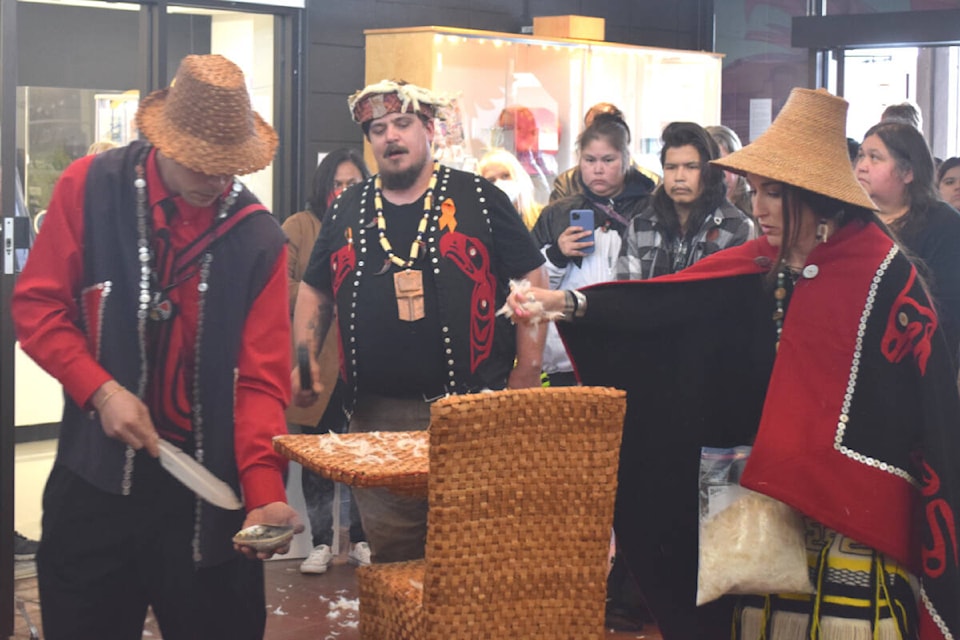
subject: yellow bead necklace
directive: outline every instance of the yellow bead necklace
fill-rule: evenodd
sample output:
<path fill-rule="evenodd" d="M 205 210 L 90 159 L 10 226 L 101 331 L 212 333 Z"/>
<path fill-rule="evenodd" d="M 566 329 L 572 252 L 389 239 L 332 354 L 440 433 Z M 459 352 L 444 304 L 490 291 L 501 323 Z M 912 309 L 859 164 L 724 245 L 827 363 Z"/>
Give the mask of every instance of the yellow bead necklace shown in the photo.
<path fill-rule="evenodd" d="M 414 264 L 418 258 L 423 239 L 432 210 L 434 190 L 438 179 L 439 163 L 434 162 L 434 169 L 424 199 L 424 213 L 418 226 L 416 237 L 411 245 L 409 258 L 405 260 L 395 255 L 391 244 L 386 235 L 386 222 L 383 212 L 382 182 L 379 173 L 375 179 L 375 189 L 374 202 L 379 234 L 379 242 L 390 262 L 402 268 L 408 268 Z"/>

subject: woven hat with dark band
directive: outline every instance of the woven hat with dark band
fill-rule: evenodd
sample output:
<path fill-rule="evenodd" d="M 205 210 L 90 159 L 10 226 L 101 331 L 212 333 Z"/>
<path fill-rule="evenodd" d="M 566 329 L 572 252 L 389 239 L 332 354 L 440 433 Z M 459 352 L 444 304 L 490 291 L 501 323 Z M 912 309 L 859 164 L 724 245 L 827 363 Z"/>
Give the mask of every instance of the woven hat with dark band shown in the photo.
<path fill-rule="evenodd" d="M 279 140 L 274 129 L 253 110 L 242 71 L 236 64 L 219 55 L 191 55 L 184 58 L 170 87 L 153 92 L 141 101 L 136 116 L 136 123 L 142 135 L 166 156 L 190 169 L 212 176 L 245 175 L 266 167 L 272 161 Z"/>
<path fill-rule="evenodd" d="M 843 202 L 873 210 L 877 208 L 856 178 L 848 154 L 845 131 L 848 102 L 822 89 L 814 90 L 795 88 L 775 120 L 761 136 L 742 149 L 711 163 L 740 174 L 750 173 L 830 197 Z"/>

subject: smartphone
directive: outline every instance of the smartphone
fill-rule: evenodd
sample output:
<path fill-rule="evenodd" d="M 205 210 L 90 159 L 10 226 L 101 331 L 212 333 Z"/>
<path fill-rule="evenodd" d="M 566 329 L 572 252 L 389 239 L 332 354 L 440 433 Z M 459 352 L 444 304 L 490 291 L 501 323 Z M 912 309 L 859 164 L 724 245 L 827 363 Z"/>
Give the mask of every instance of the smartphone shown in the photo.
<path fill-rule="evenodd" d="M 570 226 L 577 226 L 589 231 L 590 234 L 580 239 L 581 242 L 587 241 L 594 242 L 594 211 L 591 209 L 576 209 L 570 211 Z M 583 253 L 591 255 L 594 251 L 594 246 L 590 246 L 582 249 Z"/>
<path fill-rule="evenodd" d="M 312 379 L 308 349 L 304 344 L 297 347 L 297 356 L 299 369 L 300 383 L 300 388 L 304 390 L 308 390 L 312 389 Z"/>

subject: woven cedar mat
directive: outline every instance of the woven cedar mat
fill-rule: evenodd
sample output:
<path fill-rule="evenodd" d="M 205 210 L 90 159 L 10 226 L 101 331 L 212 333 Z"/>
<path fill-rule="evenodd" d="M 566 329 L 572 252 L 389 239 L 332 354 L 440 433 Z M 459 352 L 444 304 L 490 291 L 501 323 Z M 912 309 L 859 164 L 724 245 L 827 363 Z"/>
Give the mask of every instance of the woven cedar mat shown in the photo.
<path fill-rule="evenodd" d="M 400 493 L 426 496 L 429 465 L 429 434 L 426 430 L 401 432 L 368 432 L 364 433 L 278 436 L 273 439 L 274 449 L 286 457 L 327 478 L 352 486 L 369 488 L 384 487 Z"/>

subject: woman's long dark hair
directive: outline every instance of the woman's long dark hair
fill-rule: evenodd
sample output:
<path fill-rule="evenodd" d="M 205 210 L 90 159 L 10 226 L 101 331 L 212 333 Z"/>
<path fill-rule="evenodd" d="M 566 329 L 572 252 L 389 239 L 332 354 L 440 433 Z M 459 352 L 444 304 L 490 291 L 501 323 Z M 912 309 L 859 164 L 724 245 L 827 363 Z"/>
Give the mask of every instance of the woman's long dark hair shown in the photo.
<path fill-rule="evenodd" d="M 700 196 L 694 203 L 693 210 L 687 224 L 688 233 L 697 233 L 704 219 L 721 205 L 725 197 L 725 186 L 722 169 L 709 162 L 720 157 L 719 147 L 711 135 L 698 124 L 689 122 L 673 122 L 666 126 L 662 134 L 663 145 L 660 153 L 661 167 L 665 162 L 667 149 L 689 145 L 695 147 L 700 156 L 701 170 L 700 180 L 703 190 Z M 661 222 L 672 236 L 681 234 L 680 220 L 676 213 L 674 204 L 661 183 L 655 192 L 653 198 L 653 204 Z"/>
<path fill-rule="evenodd" d="M 927 211 L 941 199 L 935 180 L 935 171 L 933 157 L 927 144 L 921 133 L 912 125 L 898 121 L 884 121 L 871 127 L 864 136 L 864 140 L 873 134 L 881 139 L 895 161 L 897 170 L 902 176 L 912 171 L 913 179 L 906 187 L 909 200 L 909 211 L 891 225 L 897 235 L 907 240 L 926 224 Z"/>
<path fill-rule="evenodd" d="M 837 229 L 857 219 L 867 222 L 879 222 L 873 211 L 789 184 L 781 183 L 782 187 L 781 197 L 782 209 L 782 239 L 776 260 L 768 274 L 768 282 L 772 284 L 776 277 L 777 271 L 783 266 L 786 258 L 799 241 L 799 221 L 804 204 L 821 220 L 835 220 Z"/>
<path fill-rule="evenodd" d="M 339 148 L 326 155 L 315 170 L 312 180 L 311 196 L 308 201 L 308 209 L 321 220 L 326 212 L 327 208 L 327 197 L 332 190 L 336 171 L 341 164 L 346 161 L 352 162 L 360 172 L 364 179 L 368 178 L 370 174 L 360 152 L 352 148 Z"/>

